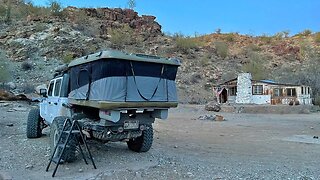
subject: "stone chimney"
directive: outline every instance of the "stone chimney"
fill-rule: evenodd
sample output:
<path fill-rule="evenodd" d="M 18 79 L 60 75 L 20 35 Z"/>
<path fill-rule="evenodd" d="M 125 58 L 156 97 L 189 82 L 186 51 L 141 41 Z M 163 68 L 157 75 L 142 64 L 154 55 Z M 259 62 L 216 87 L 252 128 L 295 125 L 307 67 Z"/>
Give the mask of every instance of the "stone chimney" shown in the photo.
<path fill-rule="evenodd" d="M 237 90 L 236 103 L 243 104 L 250 104 L 252 101 L 252 85 L 251 81 L 252 77 L 250 73 L 241 73 L 238 75 L 237 82 Z"/>

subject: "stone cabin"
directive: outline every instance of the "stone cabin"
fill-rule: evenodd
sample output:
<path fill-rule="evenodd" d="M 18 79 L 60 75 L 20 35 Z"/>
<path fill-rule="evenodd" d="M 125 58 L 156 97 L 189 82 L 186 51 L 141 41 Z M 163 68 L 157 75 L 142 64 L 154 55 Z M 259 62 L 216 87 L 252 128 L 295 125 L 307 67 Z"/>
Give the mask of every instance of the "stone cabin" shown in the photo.
<path fill-rule="evenodd" d="M 254 104 L 264 104 L 277 105 L 282 104 L 286 105 L 299 104 L 312 104 L 311 93 L 311 89 L 309 86 L 301 85 L 289 84 L 277 83 L 273 81 L 269 80 L 252 80 L 250 73 L 242 73 L 238 75 L 238 78 L 232 79 L 223 83 L 219 84 L 214 87 L 214 91 L 219 103 Z"/>

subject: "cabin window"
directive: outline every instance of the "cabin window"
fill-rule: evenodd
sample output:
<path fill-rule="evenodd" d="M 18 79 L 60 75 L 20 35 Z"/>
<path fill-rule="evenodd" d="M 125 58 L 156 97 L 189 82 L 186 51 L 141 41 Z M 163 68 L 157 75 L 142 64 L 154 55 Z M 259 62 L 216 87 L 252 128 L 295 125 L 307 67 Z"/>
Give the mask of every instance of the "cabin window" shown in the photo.
<path fill-rule="evenodd" d="M 283 89 L 279 88 L 275 88 L 274 91 L 274 96 L 279 97 L 279 96 L 283 96 Z"/>
<path fill-rule="evenodd" d="M 296 96 L 296 89 L 294 88 L 289 88 L 285 91 L 287 91 L 287 96 L 292 96 L 290 97 Z"/>
<path fill-rule="evenodd" d="M 232 96 L 236 96 L 237 88 L 236 86 L 234 87 L 229 88 L 229 93 L 230 91 L 229 95 Z"/>
<path fill-rule="evenodd" d="M 253 85 L 252 87 L 252 91 L 253 95 L 262 95 L 263 93 L 263 86 L 261 85 Z"/>
<path fill-rule="evenodd" d="M 301 93 L 303 96 L 304 92 L 304 87 L 301 87 Z"/>
<path fill-rule="evenodd" d="M 308 94 L 310 94 L 310 87 L 308 87 Z"/>

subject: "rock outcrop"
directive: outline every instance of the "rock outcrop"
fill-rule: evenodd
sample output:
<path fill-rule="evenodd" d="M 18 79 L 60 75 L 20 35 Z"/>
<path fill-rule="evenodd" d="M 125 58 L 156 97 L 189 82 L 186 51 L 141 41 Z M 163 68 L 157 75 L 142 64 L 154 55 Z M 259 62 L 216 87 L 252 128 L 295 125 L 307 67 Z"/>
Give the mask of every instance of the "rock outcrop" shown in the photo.
<path fill-rule="evenodd" d="M 131 9 L 111 8 L 81 8 L 79 9 L 75 7 L 68 7 L 63 10 L 66 12 L 68 19 L 73 20 L 77 18 L 76 16 L 80 13 L 89 17 L 96 21 L 100 24 L 101 32 L 106 32 L 112 28 L 118 28 L 127 25 L 136 31 L 142 33 L 147 33 L 152 36 L 156 36 L 161 34 L 161 25 L 155 21 L 156 17 L 155 16 L 145 15 L 139 16 L 138 13 Z M 80 23 L 82 22 L 77 22 Z"/>

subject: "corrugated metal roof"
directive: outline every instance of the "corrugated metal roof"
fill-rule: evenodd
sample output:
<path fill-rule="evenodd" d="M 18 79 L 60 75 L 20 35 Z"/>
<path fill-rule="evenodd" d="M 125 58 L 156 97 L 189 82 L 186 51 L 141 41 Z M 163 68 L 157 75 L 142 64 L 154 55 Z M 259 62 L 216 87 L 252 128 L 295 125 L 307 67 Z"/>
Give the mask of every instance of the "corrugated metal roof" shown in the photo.
<path fill-rule="evenodd" d="M 276 85 L 289 86 L 303 86 L 305 85 L 298 84 L 282 83 L 276 82 L 273 80 L 250 80 L 253 82 L 258 82 L 272 85 Z M 236 78 L 229 80 L 219 84 L 216 85 L 218 86 L 225 85 L 233 81 L 235 81 L 238 79 Z"/>

